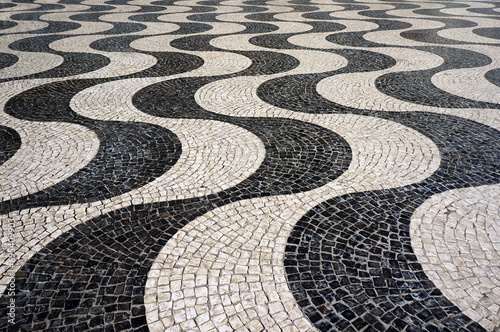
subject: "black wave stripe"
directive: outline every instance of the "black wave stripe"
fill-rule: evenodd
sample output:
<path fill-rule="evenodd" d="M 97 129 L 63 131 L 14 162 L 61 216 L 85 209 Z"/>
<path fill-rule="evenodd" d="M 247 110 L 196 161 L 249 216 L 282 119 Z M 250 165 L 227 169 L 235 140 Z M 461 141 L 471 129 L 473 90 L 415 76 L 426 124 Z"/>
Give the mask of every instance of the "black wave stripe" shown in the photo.
<path fill-rule="evenodd" d="M 181 228 L 196 217 L 208 212 L 211 206 L 202 200 L 185 200 L 153 205 L 132 206 L 101 216 L 75 227 L 47 245 L 29 260 L 15 275 L 16 291 L 16 323 L 9 328 L 21 330 L 52 330 L 61 329 L 79 331 L 106 328 L 106 331 L 148 331 L 143 296 L 148 272 L 155 258 L 167 241 Z M 0 300 L 0 326 L 7 326 L 7 308 L 10 299 L 5 294 Z"/>
<path fill-rule="evenodd" d="M 292 36 L 297 35 L 294 33 L 279 33 L 277 34 L 261 35 L 250 38 L 249 42 L 254 45 L 268 48 L 277 49 L 304 49 L 301 47 L 293 44 L 287 41 Z"/>
<path fill-rule="evenodd" d="M 278 13 L 256 13 L 254 14 L 250 14 L 245 16 L 245 18 L 251 20 L 261 22 L 280 22 L 280 20 L 274 18 L 274 15 Z"/>
<path fill-rule="evenodd" d="M 193 35 L 191 36 L 181 37 L 170 42 L 170 45 L 180 50 L 193 51 L 197 51 L 201 50 L 206 51 L 219 51 L 220 49 L 210 45 L 210 41 L 215 37 L 220 35 Z"/>
<path fill-rule="evenodd" d="M 358 330 L 367 326 L 377 330 L 392 331 L 484 331 L 482 327 L 473 322 L 448 300 L 442 294 L 427 277 L 412 250 L 409 229 L 411 215 L 426 199 L 438 193 L 453 189 L 475 186 L 496 184 L 500 182 L 500 144 L 495 138 L 500 134 L 497 130 L 460 118 L 425 113 L 387 114 L 378 115 L 414 128 L 424 133 L 438 145 L 442 157 L 440 167 L 432 176 L 420 183 L 395 189 L 349 194 L 334 198 L 317 206 L 303 217 L 296 225 L 289 238 L 286 249 L 285 262 L 288 283 L 299 305 L 316 327 L 322 331 L 340 331 Z"/>
<path fill-rule="evenodd" d="M 130 76 L 151 77 L 168 76 L 193 70 L 202 66 L 204 62 L 202 58 L 194 55 L 182 53 L 166 52 L 143 52 L 156 57 L 157 63 L 151 67 L 146 69 L 135 75 Z"/>
<path fill-rule="evenodd" d="M 110 0 L 103 2 L 108 5 L 120 6 L 121 5 L 129 5 L 130 0 Z"/>
<path fill-rule="evenodd" d="M 410 23 L 394 20 L 375 20 L 371 19 L 365 21 L 374 23 L 380 26 L 378 28 L 366 31 L 346 32 L 341 32 L 330 35 L 326 37 L 326 40 L 333 43 L 345 46 L 364 47 L 385 47 L 390 45 L 382 44 L 366 40 L 363 36 L 367 33 L 371 32 L 380 31 L 400 30 L 409 28 L 412 26 Z"/>
<path fill-rule="evenodd" d="M 319 8 L 317 7 L 304 4 L 295 4 L 293 5 L 289 6 L 293 8 L 293 12 L 302 12 L 304 13 L 311 12 L 319 10 Z"/>
<path fill-rule="evenodd" d="M 246 5 L 248 6 L 241 6 L 241 11 L 237 11 L 240 13 L 255 13 L 267 11 L 268 9 L 264 7 L 256 5 L 257 6 Z"/>
<path fill-rule="evenodd" d="M 490 82 L 500 87 L 500 68 L 496 68 L 496 69 L 491 70 L 486 73 L 485 74 L 485 78 Z"/>
<path fill-rule="evenodd" d="M 2 2 L 1 4 L 0 2 L 0 9 L 12 8 L 17 6 L 16 4 L 12 3 L 6 3 Z"/>
<path fill-rule="evenodd" d="M 99 35 L 105 35 L 126 34 L 139 32 L 144 30 L 148 27 L 143 24 L 135 22 L 112 22 L 100 20 L 100 16 L 108 15 L 109 13 L 98 11 L 94 12 L 76 14 L 69 17 L 71 20 L 85 22 L 103 22 L 111 25 L 114 27 L 108 30 L 96 33 Z"/>
<path fill-rule="evenodd" d="M 433 75 L 445 70 L 461 68 L 471 68 L 483 66 L 491 63 L 491 59 L 481 53 L 467 50 L 456 49 L 447 47 L 417 47 L 417 49 L 430 52 L 438 55 L 445 60 L 443 64 L 437 67 L 426 70 L 405 72 L 388 73 L 377 78 L 375 83 L 378 90 L 397 99 L 423 105 L 439 107 L 456 108 L 490 108 L 499 109 L 500 105 L 491 103 L 473 100 L 457 96 L 437 88 L 431 81 Z"/>
<path fill-rule="evenodd" d="M 134 33 L 142 31 L 146 29 L 147 27 L 146 25 L 134 22 L 107 22 L 105 23 L 110 23 L 114 26 L 112 29 L 100 32 L 98 34 L 112 35 L 117 34 L 123 34 Z"/>
<path fill-rule="evenodd" d="M 144 113 L 159 117 L 174 118 L 206 119 L 211 120 L 215 120 L 218 116 L 200 107 L 196 102 L 194 98 L 196 91 L 203 86 L 216 80 L 209 77 L 193 77 L 191 78 L 183 78 L 165 81 L 150 85 L 142 89 L 135 94 L 132 99 L 133 105 Z"/>
<path fill-rule="evenodd" d="M 95 12 L 112 11 L 118 7 L 106 5 L 99 5 L 91 4 L 87 5 L 87 4 L 85 5 L 91 7 L 87 9 L 84 11 Z"/>
<path fill-rule="evenodd" d="M 273 34 L 261 35 L 250 38 L 249 42 L 254 45 L 268 48 L 279 49 L 303 49 L 303 47 L 295 45 L 287 41 L 290 37 L 298 35 L 297 33 L 277 33 Z M 311 30 L 310 30 L 305 33 L 330 32 L 339 31 L 345 29 L 344 25 L 327 21 L 325 22 L 317 21 L 319 22 L 307 22 L 305 23 L 311 26 Z"/>
<path fill-rule="evenodd" d="M 335 71 L 316 74 L 307 74 L 287 76 L 277 78 L 269 80 L 260 85 L 257 90 L 257 94 L 259 98 L 268 103 L 275 106 L 301 112 L 312 113 L 330 113 L 345 108 L 322 97 L 316 90 L 317 83 L 323 79 L 336 74 L 382 70 L 394 66 L 397 62 L 391 57 L 377 53 L 368 51 L 352 49 L 345 49 L 343 50 L 335 50 L 335 53 L 345 57 L 348 61 L 348 65 Z"/>
<path fill-rule="evenodd" d="M 308 13 L 301 15 L 305 18 L 315 19 L 320 20 L 329 20 L 338 21 L 338 19 L 331 16 L 330 15 L 331 13 L 335 14 L 337 12 L 351 11 L 355 11 L 357 12 L 361 10 L 371 10 L 370 6 L 355 4 L 335 3 L 335 5 L 336 5 L 344 7 L 344 9 L 339 11 L 335 10 L 336 11 L 320 11 Z"/>
<path fill-rule="evenodd" d="M 30 33 L 37 34 L 47 34 L 58 33 L 67 32 L 73 30 L 75 30 L 81 27 L 81 24 L 74 22 L 52 21 L 48 21 L 40 20 L 43 22 L 47 22 L 49 25 L 46 27 L 38 30 L 32 31 L 30 31 Z"/>
<path fill-rule="evenodd" d="M 246 28 L 245 30 L 241 32 L 242 34 L 261 33 L 271 32 L 275 31 L 279 29 L 279 27 L 273 24 L 264 23 L 262 22 L 239 22 L 238 24 L 244 25 Z"/>
<path fill-rule="evenodd" d="M 18 25 L 18 23 L 13 21 L 0 20 L 0 34 L 2 30 L 8 29 L 14 27 Z"/>
<path fill-rule="evenodd" d="M 192 6 L 192 5 L 188 7 L 192 8 L 186 13 L 204 13 L 216 11 L 217 9 L 213 7 L 209 6 Z"/>
<path fill-rule="evenodd" d="M 291 4 L 306 5 L 311 4 L 312 1 L 310 0 L 292 0 L 287 3 Z"/>
<path fill-rule="evenodd" d="M 499 12 L 494 10 L 500 8 L 500 3 L 491 1 L 487 3 L 494 5 L 493 6 L 492 8 L 467 8 L 466 11 L 468 11 L 472 13 L 478 13 L 484 15 L 491 15 L 497 17 L 499 16 Z"/>
<path fill-rule="evenodd" d="M 59 0 L 58 2 L 59 4 L 70 5 L 77 5 L 81 4 L 82 1 L 85 1 L 83 0 Z"/>
<path fill-rule="evenodd" d="M 309 190 L 325 184 L 336 178 L 346 170 L 351 160 L 351 151 L 346 141 L 336 134 L 319 126 L 290 119 L 258 118 L 236 118 L 212 113 L 200 107 L 194 99 L 194 95 L 200 87 L 217 79 L 208 78 L 186 78 L 162 82 L 146 87 L 134 95 L 132 102 L 137 108 L 146 113 L 156 116 L 172 118 L 191 118 L 215 120 L 233 124 L 246 129 L 259 137 L 266 147 L 266 157 L 261 166 L 256 172 L 237 186 L 228 190 L 225 196 L 234 198 L 244 194 L 243 198 L 271 195 L 284 194 Z"/>
<path fill-rule="evenodd" d="M 170 6 L 174 5 L 177 0 L 159 0 L 161 1 L 157 1 L 151 2 L 152 5 L 165 6 Z"/>
<path fill-rule="evenodd" d="M 112 52 L 132 52 L 139 53 L 141 52 L 133 48 L 129 45 L 135 41 L 145 37 L 145 36 L 124 35 L 122 36 L 116 36 L 104 38 L 94 41 L 88 45 L 89 47 L 97 51 Z"/>
<path fill-rule="evenodd" d="M 318 20 L 319 21 L 335 21 L 337 22 L 338 20 L 329 15 L 334 12 L 332 11 L 316 11 L 318 12 L 306 13 L 302 15 L 301 16 L 305 18 Z"/>
<path fill-rule="evenodd" d="M 19 149 L 22 143 L 20 135 L 14 129 L 0 125 L 0 165 L 1 165 L 11 158 Z"/>
<path fill-rule="evenodd" d="M 473 29 L 472 32 L 477 35 L 488 38 L 496 39 L 500 39 L 500 28 L 498 27 L 493 27 L 489 28 L 481 28 Z"/>
<path fill-rule="evenodd" d="M 379 18 L 396 19 L 401 18 L 401 17 L 393 15 L 386 13 L 389 11 L 395 10 L 412 9 L 416 9 L 420 8 L 420 6 L 415 4 L 403 3 L 397 3 L 395 2 L 390 4 L 395 7 L 392 9 L 386 10 L 388 9 L 382 10 L 368 10 L 360 11 L 359 14 L 360 15 L 372 18 Z"/>
<path fill-rule="evenodd" d="M 444 8 L 438 9 L 432 9 L 428 8 L 422 9 L 417 9 L 412 12 L 418 15 L 429 16 L 445 17 L 443 16 L 455 16 L 453 15 L 444 13 L 442 10 L 457 8 L 466 8 L 470 7 L 469 5 L 465 3 L 453 2 L 441 2 L 440 5 L 444 5 Z"/>
<path fill-rule="evenodd" d="M 292 56 L 276 52 L 260 51 L 239 51 L 234 53 L 240 54 L 249 58 L 252 60 L 252 65 L 243 71 L 231 76 L 241 76 L 264 75 L 270 75 L 291 70 L 299 66 L 300 62 Z"/>
<path fill-rule="evenodd" d="M 149 5 L 140 5 L 141 9 L 138 11 L 136 12 L 141 13 L 152 13 L 161 12 L 167 9 L 165 6 Z"/>
<path fill-rule="evenodd" d="M 219 13 L 204 13 L 202 14 L 195 14 L 188 16 L 187 15 L 187 19 L 190 21 L 199 22 L 221 22 L 216 18 L 221 14 Z"/>
<path fill-rule="evenodd" d="M 244 55 L 252 60 L 252 65 L 248 68 L 236 74 L 239 76 L 258 75 L 269 75 L 290 70 L 297 67 L 300 63 L 296 58 L 285 54 L 265 51 L 230 51 L 218 48 L 210 45 L 210 41 L 215 37 L 216 39 L 220 35 L 200 35 L 198 36 L 192 36 L 182 37 L 171 41 L 170 45 L 180 50 L 199 51 L 218 51 L 234 53 Z"/>
<path fill-rule="evenodd" d="M 48 24 L 48 26 L 37 30 L 30 31 L 31 34 L 41 34 L 56 33 L 60 33 L 77 29 L 77 28 L 81 27 L 81 24 L 75 22 L 59 21 L 47 21 L 39 18 L 47 13 L 44 12 L 28 12 L 24 13 L 12 14 L 10 18 L 17 21 L 35 21 L 44 22 Z"/>
<path fill-rule="evenodd" d="M 309 25 L 310 25 L 314 28 L 306 33 L 308 33 L 332 32 L 340 31 L 346 28 L 346 26 L 340 23 L 325 21 L 309 21 L 305 23 Z"/>
<path fill-rule="evenodd" d="M 347 170 L 351 162 L 352 152 L 347 142 L 339 135 L 322 127 L 312 124 L 290 119 L 270 118 L 225 118 L 226 122 L 242 127 L 258 136 L 266 148 L 266 156 L 260 167 L 253 174 L 236 186 L 226 191 L 223 195 L 231 200 L 235 197 L 247 198 L 296 193 L 314 189 L 334 180 Z"/>
<path fill-rule="evenodd" d="M 154 22 L 158 23 L 161 22 L 165 22 L 158 19 L 159 16 L 165 15 L 166 14 L 158 13 L 149 13 L 145 14 L 141 14 L 133 15 L 128 17 L 128 20 L 132 21 L 141 22 Z"/>
<path fill-rule="evenodd" d="M 20 59 L 15 55 L 7 53 L 0 53 L 0 69 L 1 69 L 14 65 Z"/>
<path fill-rule="evenodd" d="M 17 21 L 42 21 L 40 18 L 41 16 L 46 14 L 47 13 L 31 12 L 20 12 L 22 13 L 17 13 L 10 16 L 10 19 Z"/>
<path fill-rule="evenodd" d="M 40 36 L 25 38 L 12 43 L 8 46 L 12 49 L 25 52 L 42 52 L 60 55 L 63 59 L 63 63 L 54 68 L 27 76 L 23 76 L 1 80 L 0 81 L 7 81 L 15 79 L 19 79 L 28 78 L 32 79 L 37 78 L 43 78 L 64 77 L 77 75 L 97 70 L 109 64 L 110 60 L 106 57 L 98 54 L 88 53 L 59 52 L 53 50 L 48 45 L 53 42 L 68 37 L 63 35 L 48 35 L 46 36 Z"/>
<path fill-rule="evenodd" d="M 102 16 L 110 13 L 102 13 L 99 11 L 95 11 L 97 12 L 86 13 L 86 12 L 75 14 L 71 16 L 69 16 L 69 19 L 80 22 L 104 22 L 99 19 L 101 15 Z M 104 23 L 108 23 L 112 24 L 111 22 L 106 22 Z"/>
<path fill-rule="evenodd" d="M 10 115 L 24 120 L 37 121 L 52 121 L 73 123 L 85 126 L 96 133 L 100 142 L 99 150 L 91 162 L 67 179 L 39 192 L 12 200 L 0 203 L 0 211 L 5 212 L 33 207 L 91 202 L 116 196 L 140 187 L 152 181 L 166 172 L 173 166 L 180 156 L 182 147 L 176 135 L 162 127 L 154 125 L 136 122 L 113 122 L 96 121 L 80 116 L 69 108 L 70 100 L 76 93 L 101 82 L 90 80 L 82 80 L 71 82 L 66 81 L 48 84 L 24 92 L 10 99 L 5 107 L 5 112 Z"/>
<path fill-rule="evenodd" d="M 36 8 L 31 9 L 29 10 L 40 11 L 50 11 L 63 10 L 67 7 L 66 6 L 59 4 L 51 4 L 44 3 L 40 4 L 36 4 L 41 6 Z M 28 1 L 25 3 L 32 3 L 32 1 Z"/>
<path fill-rule="evenodd" d="M 404 31 L 400 33 L 401 37 L 419 42 L 430 43 L 444 45 L 471 44 L 477 44 L 473 42 L 466 42 L 454 40 L 442 37 L 438 35 L 438 32 L 443 30 L 457 28 L 471 28 L 477 26 L 477 23 L 461 19 L 441 18 L 436 18 L 431 20 L 445 23 L 445 26 L 441 28 L 423 29 L 417 29 Z"/>
<path fill-rule="evenodd" d="M 119 330 L 147 330 L 143 300 L 148 272 L 155 258 L 172 235 L 189 222 L 215 208 L 246 198 L 302 191 L 314 188 L 339 176 L 348 168 L 351 158 L 351 151 L 347 143 L 338 135 L 321 127 L 295 120 L 286 119 L 234 118 L 212 114 L 221 121 L 233 123 L 253 132 L 263 141 L 266 149 L 265 160 L 251 178 L 225 191 L 203 197 L 145 205 L 127 207 L 93 219 L 75 227 L 47 245 L 16 273 L 16 307 L 17 327 L 27 329 L 57 328 L 63 326 L 78 329 L 90 329 L 97 326 Z M 6 313 L 9 299 L 5 294 L 0 300 L 0 314 Z M 1 315 L 0 324 L 6 319 L 7 315 Z"/>
<path fill-rule="evenodd" d="M 189 71 L 201 67 L 204 62 L 202 58 L 191 54 L 171 52 L 155 52 L 139 51 L 129 46 L 133 41 L 144 38 L 146 36 L 118 36 L 114 37 L 104 38 L 91 43 L 90 47 L 96 50 L 99 50 L 107 52 L 131 52 L 152 55 L 158 60 L 154 65 L 137 73 L 121 77 L 121 79 L 132 76 L 137 77 L 154 77 L 171 75 Z"/>
<path fill-rule="evenodd" d="M 176 25 L 179 25 L 179 29 L 168 34 L 177 35 L 190 34 L 201 33 L 213 29 L 213 26 L 209 24 L 190 22 L 189 23 L 183 22 L 175 22 Z"/>
<path fill-rule="evenodd" d="M 378 77 L 376 81 L 377 89 L 384 93 L 397 99 L 418 104 L 439 107 L 462 108 L 499 108 L 499 105 L 465 98 L 454 95 L 435 87 L 431 80 L 432 76 L 439 72 L 451 69 L 481 67 L 490 63 L 491 59 L 483 54 L 476 52 L 445 47 L 416 47 L 417 49 L 437 54 L 445 60 L 442 65 L 428 70 L 390 73 Z M 348 59 L 348 65 L 336 71 L 317 74 L 294 75 L 277 78 L 264 82 L 257 90 L 258 97 L 275 106 L 308 113 L 329 113 L 336 109 L 350 109 L 327 100 L 317 93 L 315 89 L 318 82 L 327 77 L 338 74 L 380 70 L 388 68 L 396 64 L 394 59 L 385 55 L 372 52 L 356 50 L 335 50 L 334 52 Z M 493 71 L 487 76 L 489 80 L 494 82 L 497 72 Z"/>
<path fill-rule="evenodd" d="M 196 2 L 200 5 L 213 6 L 219 6 L 221 1 L 222 0 L 209 0 L 205 1 L 200 1 Z M 244 5 L 247 2 L 243 2 Z"/>

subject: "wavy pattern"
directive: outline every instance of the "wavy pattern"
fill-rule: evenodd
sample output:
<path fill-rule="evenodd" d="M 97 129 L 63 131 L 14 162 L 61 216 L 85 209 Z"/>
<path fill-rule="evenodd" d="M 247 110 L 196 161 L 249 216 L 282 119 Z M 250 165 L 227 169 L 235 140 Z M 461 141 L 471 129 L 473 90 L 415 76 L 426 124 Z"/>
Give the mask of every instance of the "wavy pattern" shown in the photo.
<path fill-rule="evenodd" d="M 497 262 L 500 258 L 498 254 L 498 218 L 500 214 L 498 202 L 498 185 L 478 187 L 465 190 L 459 189 L 446 192 L 432 197 L 423 203 L 414 213 L 411 220 L 411 235 L 413 248 L 426 273 L 433 282 L 440 287 L 448 298 L 469 316 L 476 320 L 487 330 L 491 330 L 500 324 L 498 308 L 495 304 L 499 302 L 498 295 L 495 291 L 499 286 L 500 282 L 498 278 L 500 266 Z M 456 255 L 462 251 L 465 255 Z"/>
<path fill-rule="evenodd" d="M 149 330 L 319 330 L 323 331 L 392 330 L 493 331 L 498 328 L 497 260 L 500 104 L 498 22 L 498 4 L 486 1 L 424 2 L 362 1 L 114 0 L 104 1 L 89 0 L 17 1 L 0 4 L 0 210 L 2 250 L 0 254 L 0 329 Z M 12 299 L 16 304 L 14 321 L 7 316 Z"/>

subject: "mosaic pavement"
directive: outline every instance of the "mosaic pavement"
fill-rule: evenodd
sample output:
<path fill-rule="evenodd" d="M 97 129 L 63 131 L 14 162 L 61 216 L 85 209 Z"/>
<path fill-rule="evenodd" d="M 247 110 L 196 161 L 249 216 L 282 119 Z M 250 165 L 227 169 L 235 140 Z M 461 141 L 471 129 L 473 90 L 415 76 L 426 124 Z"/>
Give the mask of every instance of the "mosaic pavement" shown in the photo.
<path fill-rule="evenodd" d="M 2 250 L 0 254 L 0 330 L 104 331 L 500 331 L 500 1 L 279 0 L 1 0 L 0 5 L 0 210 Z"/>

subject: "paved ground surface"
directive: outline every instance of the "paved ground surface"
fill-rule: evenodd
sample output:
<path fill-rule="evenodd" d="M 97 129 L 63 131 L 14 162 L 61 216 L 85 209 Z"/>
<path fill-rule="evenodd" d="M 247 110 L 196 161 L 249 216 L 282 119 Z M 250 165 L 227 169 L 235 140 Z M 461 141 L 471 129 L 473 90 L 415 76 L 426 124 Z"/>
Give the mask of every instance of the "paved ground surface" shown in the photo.
<path fill-rule="evenodd" d="M 0 2 L 0 214 L 3 249 L 0 253 L 0 330 L 115 331 L 131 330 L 270 331 L 500 331 L 500 2 L 493 1 L 209 0 L 6 0 Z"/>

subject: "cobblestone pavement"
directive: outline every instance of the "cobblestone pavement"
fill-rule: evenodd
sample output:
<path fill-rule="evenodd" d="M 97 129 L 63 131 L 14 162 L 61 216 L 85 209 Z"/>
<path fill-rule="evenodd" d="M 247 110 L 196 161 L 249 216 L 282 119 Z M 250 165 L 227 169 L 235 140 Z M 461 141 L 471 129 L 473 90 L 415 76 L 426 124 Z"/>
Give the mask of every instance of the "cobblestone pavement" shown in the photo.
<path fill-rule="evenodd" d="M 0 331 L 104 331 L 500 331 L 500 1 L 283 0 L 0 0 L 0 207 L 1 233 L 0 270 Z"/>

